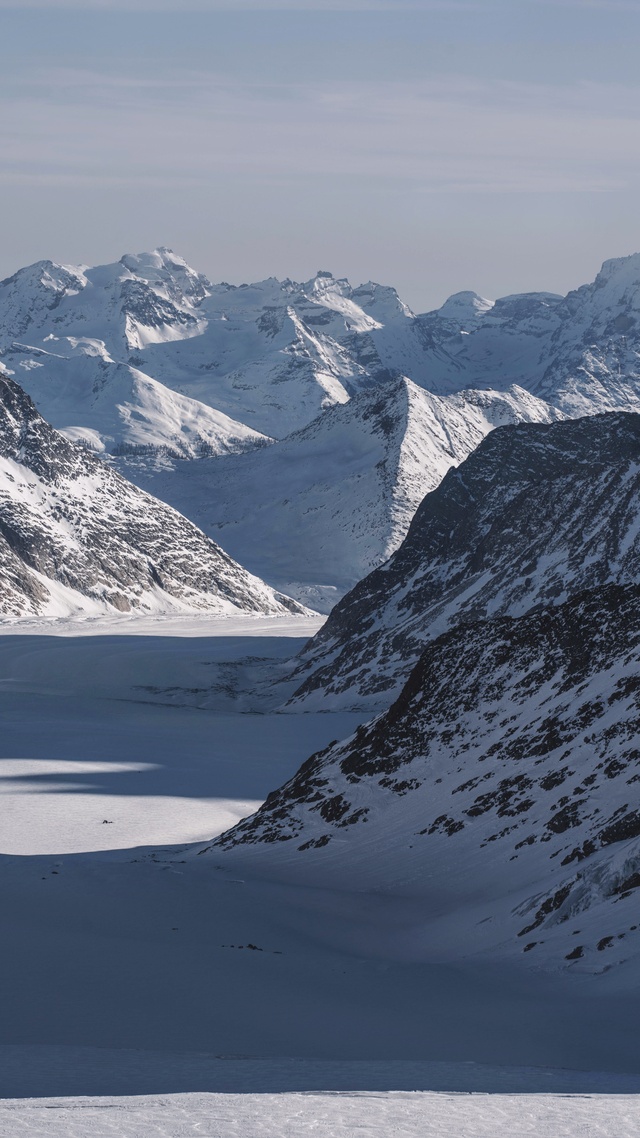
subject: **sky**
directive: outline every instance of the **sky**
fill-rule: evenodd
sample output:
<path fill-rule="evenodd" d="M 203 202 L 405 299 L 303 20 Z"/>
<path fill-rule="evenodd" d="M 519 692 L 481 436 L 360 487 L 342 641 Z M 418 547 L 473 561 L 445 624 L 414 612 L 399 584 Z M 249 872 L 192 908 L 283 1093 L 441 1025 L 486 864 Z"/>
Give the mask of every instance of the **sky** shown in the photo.
<path fill-rule="evenodd" d="M 563 293 L 594 277 L 603 259 L 640 251 L 640 73 L 640 0 L 296 0 L 0 0 L 0 205 L 5 223 L 0 251 L 0 277 L 40 258 L 93 265 L 164 244 L 213 279 L 240 283 L 272 275 L 305 280 L 322 268 L 357 283 L 371 279 L 394 285 L 415 310 L 434 308 L 455 290 L 472 289 L 488 297 L 540 289 Z"/>

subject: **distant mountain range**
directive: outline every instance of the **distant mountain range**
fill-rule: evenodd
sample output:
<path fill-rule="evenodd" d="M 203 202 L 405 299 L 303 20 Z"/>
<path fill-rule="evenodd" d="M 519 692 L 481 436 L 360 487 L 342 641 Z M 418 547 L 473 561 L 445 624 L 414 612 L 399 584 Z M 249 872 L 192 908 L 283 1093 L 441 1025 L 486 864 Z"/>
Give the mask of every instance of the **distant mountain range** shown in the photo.
<path fill-rule="evenodd" d="M 62 266 L 40 261 L 0 283 L 0 361 L 30 394 L 44 417 L 69 437 L 94 449 L 138 484 L 180 508 L 256 572 L 325 610 L 367 570 L 384 561 L 404 537 L 413 508 L 449 467 L 461 461 L 493 426 L 507 422 L 542 422 L 618 409 L 640 409 L 640 254 L 606 262 L 595 281 L 566 296 L 534 292 L 488 301 L 471 292 L 457 293 L 436 311 L 416 316 L 390 287 L 370 283 L 356 287 L 323 271 L 306 283 L 272 279 L 249 285 L 212 284 L 168 249 L 160 249 L 95 268 Z M 389 431 L 373 428 L 379 398 L 388 403 Z M 245 486 L 258 486 L 255 501 L 248 504 Z"/>

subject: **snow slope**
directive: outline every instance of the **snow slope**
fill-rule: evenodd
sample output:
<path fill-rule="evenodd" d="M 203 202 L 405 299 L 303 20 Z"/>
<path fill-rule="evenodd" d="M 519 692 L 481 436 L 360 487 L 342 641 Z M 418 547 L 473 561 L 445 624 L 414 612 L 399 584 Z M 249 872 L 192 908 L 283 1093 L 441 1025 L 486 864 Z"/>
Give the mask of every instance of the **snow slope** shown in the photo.
<path fill-rule="evenodd" d="M 328 611 L 338 597 L 397 550 L 424 495 L 435 488 L 449 468 L 463 460 L 496 424 L 523 421 L 547 421 L 554 415 L 545 404 L 517 388 L 507 392 L 465 392 L 445 398 L 433 396 L 406 379 L 398 379 L 327 410 L 306 427 L 274 445 L 242 455 L 177 464 L 168 472 L 149 471 L 146 463 L 127 458 L 122 467 L 133 480 L 179 509 L 253 572 L 317 610 Z"/>
<path fill-rule="evenodd" d="M 494 615 L 519 616 L 542 604 L 557 603 L 582 590 L 611 582 L 634 583 L 640 575 L 640 417 L 631 413 L 611 413 L 572 421 L 502 427 L 490 434 L 460 467 L 449 472 L 436 490 L 426 496 L 416 514 L 403 544 L 387 563 L 364 579 L 342 600 L 298 660 L 290 681 L 298 686 L 293 703 L 382 708 L 397 694 L 427 641 L 449 627 Z"/>
<path fill-rule="evenodd" d="M 260 810 L 207 848 L 218 857 L 229 850 L 229 868 L 259 867 L 258 871 L 311 885 L 409 898 L 413 912 L 402 932 L 394 931 L 410 959 L 523 959 L 534 968 L 570 968 L 591 973 L 606 971 L 640 957 L 640 814 L 636 787 L 640 780 L 640 586 L 600 585 L 566 601 L 515 617 L 495 617 L 461 625 L 436 639 L 425 649 L 395 704 L 344 742 L 313 755 L 280 790 L 272 792 Z"/>
<path fill-rule="evenodd" d="M 302 611 L 294 601 L 275 593 L 261 581 L 247 573 L 191 523 L 167 506 L 133 486 L 84 448 L 70 442 L 46 423 L 23 390 L 11 378 L 0 376 L 0 613 L 5 619 L 30 615 L 61 616 L 78 613 L 207 609 L 222 614 L 242 612 L 281 615 L 287 611 Z"/>
<path fill-rule="evenodd" d="M 326 1092 L 317 1093 L 200 1093 L 152 1096 L 48 1099 L 10 1101 L 0 1104 L 0 1132 L 8 1135 L 29 1134 L 36 1138 L 73 1138 L 81 1132 L 84 1138 L 157 1138 L 164 1135 L 179 1136 L 204 1133 L 219 1138 L 300 1138 L 321 1134 L 335 1138 L 388 1138 L 389 1134 L 409 1138 L 492 1138 L 500 1129 L 519 1138 L 583 1138 L 583 1134 L 600 1138 L 635 1138 L 640 1124 L 640 1106 L 636 1093 L 595 1095 L 516 1094 L 433 1094 L 412 1092 Z"/>
<path fill-rule="evenodd" d="M 223 852 L 201 855 L 186 844 L 205 829 L 213 835 L 275 785 L 291 777 L 305 755 L 354 730 L 359 718 L 344 713 L 258 716 L 150 702 L 141 685 L 203 686 L 214 667 L 260 656 L 277 663 L 298 633 L 291 621 L 222 621 L 218 631 L 207 617 L 199 635 L 127 635 L 136 623 L 95 637 L 14 632 L 0 641 L 0 788 L 3 792 L 0 971 L 0 1094 L 154 1094 L 199 1090 L 250 1091 L 370 1089 L 601 1091 L 609 1086 L 605 1077 L 532 1074 L 530 1080 L 504 1069 L 514 1065 L 619 1072 L 639 1071 L 637 970 L 633 961 L 604 973 L 530 971 L 533 952 L 488 964 L 443 952 L 437 958 L 418 933 L 431 913 L 421 897 L 350 891 L 348 875 L 335 890 L 275 879 L 270 848 L 253 846 L 251 865 Z M 309 1060 L 333 1060 L 326 1083 Z M 242 1056 L 271 1060 L 266 1070 Z M 6 1054 L 18 1044 L 17 1062 Z"/>

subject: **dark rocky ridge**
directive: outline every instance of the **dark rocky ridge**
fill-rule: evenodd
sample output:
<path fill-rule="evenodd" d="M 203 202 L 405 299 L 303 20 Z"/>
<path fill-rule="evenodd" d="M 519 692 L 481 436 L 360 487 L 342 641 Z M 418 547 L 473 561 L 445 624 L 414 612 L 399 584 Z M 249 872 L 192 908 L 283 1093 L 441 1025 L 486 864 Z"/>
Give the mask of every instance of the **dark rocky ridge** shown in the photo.
<path fill-rule="evenodd" d="M 361 581 L 335 608 L 324 626 L 299 657 L 290 681 L 298 684 L 293 702 L 385 707 L 402 686 L 427 641 L 448 627 L 496 615 L 519 615 L 544 604 L 558 603 L 576 592 L 611 582 L 632 583 L 640 578 L 640 416 L 632 413 L 611 413 L 573 421 L 500 427 L 490 434 L 461 466 L 447 474 L 440 485 L 422 501 L 401 547 L 386 564 Z"/>
<path fill-rule="evenodd" d="M 428 645 L 391 708 L 347 740 L 311 757 L 288 783 L 270 795 L 260 810 L 213 843 L 216 850 L 232 850 L 234 858 L 256 860 L 256 844 L 263 872 L 282 872 L 309 882 L 424 897 L 417 909 L 444 923 L 433 943 L 447 926 L 462 955 L 498 939 L 501 951 L 522 953 L 545 944 L 542 954 L 560 960 L 597 959 L 603 937 L 616 960 L 638 914 L 640 871 L 640 586 L 607 584 L 517 618 L 497 617 L 456 627 Z M 496 923 L 493 931 L 476 929 L 479 905 L 483 918 Z"/>

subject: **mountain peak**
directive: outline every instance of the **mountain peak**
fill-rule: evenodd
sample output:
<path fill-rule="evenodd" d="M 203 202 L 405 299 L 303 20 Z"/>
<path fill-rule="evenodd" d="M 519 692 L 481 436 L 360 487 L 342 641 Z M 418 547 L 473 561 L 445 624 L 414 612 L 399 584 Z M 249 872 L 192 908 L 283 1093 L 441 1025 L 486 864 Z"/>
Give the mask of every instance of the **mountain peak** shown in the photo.
<path fill-rule="evenodd" d="M 89 451 L 68 441 L 41 417 L 27 393 L 9 377 L 0 373 L 0 500 L 2 504 L 2 530 L 0 534 L 0 618 L 30 615 L 59 616 L 76 612 L 185 611 L 207 610 L 227 615 L 238 613 L 280 615 L 302 611 L 296 603 L 278 594 L 233 561 L 196 526 L 165 504 L 137 489 Z"/>
<path fill-rule="evenodd" d="M 492 309 L 494 302 L 483 297 L 472 291 L 461 291 L 450 296 L 437 311 L 437 315 L 440 319 L 459 322 L 464 328 L 471 325 L 476 326 L 484 314 Z"/>
<path fill-rule="evenodd" d="M 134 254 L 126 253 L 120 259 L 119 264 L 136 275 L 153 278 L 157 273 L 184 274 L 190 277 L 202 279 L 201 275 L 188 264 L 186 260 L 169 248 L 164 246 L 160 246 L 151 251 Z"/>
<path fill-rule="evenodd" d="M 640 280 L 640 252 L 621 257 L 608 259 L 604 261 L 600 270 L 596 278 L 596 284 L 607 282 L 617 275 L 622 274 L 626 276 L 632 276 Z"/>
<path fill-rule="evenodd" d="M 17 284 L 22 281 L 27 287 L 39 286 L 57 291 L 65 289 L 72 283 L 77 283 L 81 288 L 86 282 L 84 276 L 85 266 L 62 265 L 49 259 L 43 259 L 20 269 L 3 283 L 10 283 Z"/>

